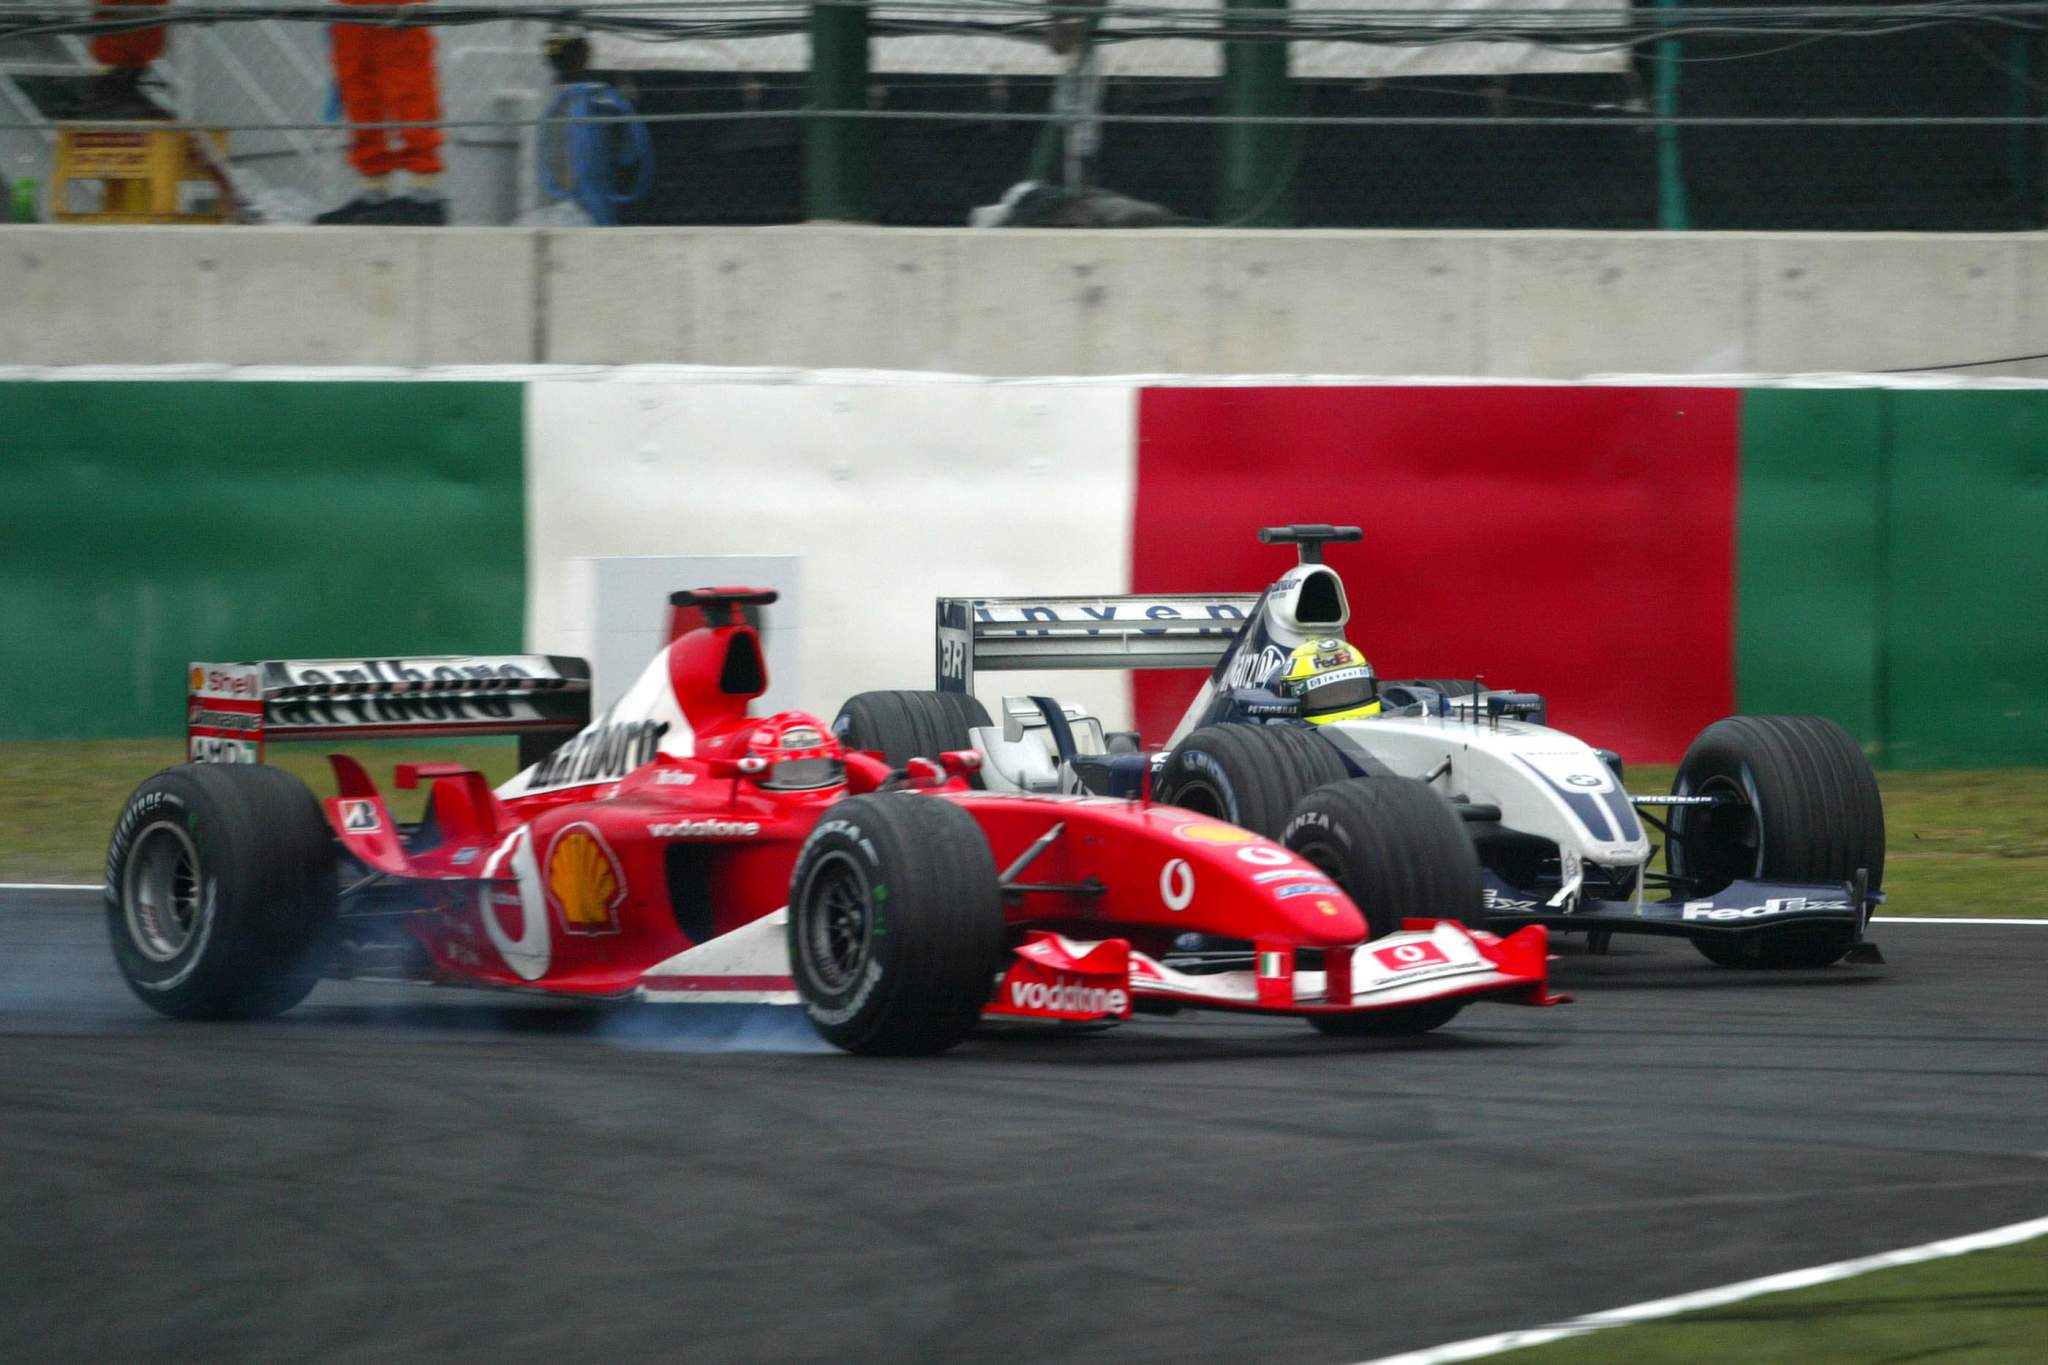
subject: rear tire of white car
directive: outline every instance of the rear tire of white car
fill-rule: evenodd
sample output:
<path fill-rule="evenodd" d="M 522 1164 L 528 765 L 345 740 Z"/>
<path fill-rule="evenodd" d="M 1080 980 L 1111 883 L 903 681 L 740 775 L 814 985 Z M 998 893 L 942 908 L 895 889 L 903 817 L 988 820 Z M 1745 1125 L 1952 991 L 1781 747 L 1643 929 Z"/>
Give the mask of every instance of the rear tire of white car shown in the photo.
<path fill-rule="evenodd" d="M 1307 793 L 1349 775 L 1336 747 L 1305 726 L 1225 724 L 1198 728 L 1171 752 L 1154 786 L 1156 800 L 1223 820 L 1275 840 Z"/>
<path fill-rule="evenodd" d="M 318 982 L 335 919 L 337 895 L 334 841 L 317 799 L 300 779 L 277 769 L 257 766 L 192 764 L 163 770 L 140 784 L 123 809 L 110 843 L 107 877 L 107 920 L 116 962 L 131 991 L 154 1010 L 177 1019 L 251 1019 L 279 1014 L 302 1001 Z"/>
<path fill-rule="evenodd" d="M 1741 803 L 1717 807 L 1674 807 L 1667 861 L 1673 875 L 1694 878 L 1689 895 L 1711 895 L 1739 878 L 1801 883 L 1851 883 L 1861 869 L 1872 893 L 1881 888 L 1885 851 L 1884 815 L 1875 776 L 1856 741 L 1835 721 L 1815 716 L 1737 716 L 1707 726 L 1689 748 L 1676 774 L 1673 791 L 1679 795 L 1731 794 Z M 1791 924 L 1734 935 L 1698 935 L 1693 946 L 1717 965 L 1740 968 L 1818 968 L 1839 960 L 1855 942 L 1858 934 L 1842 925 Z"/>
<path fill-rule="evenodd" d="M 803 847 L 792 876 L 787 931 L 792 975 L 807 1012 L 822 1036 L 845 1051 L 868 1055 L 930 1055 L 962 1042 L 976 1026 L 1001 964 L 1006 936 L 996 867 L 985 837 L 970 814 L 946 799 L 898 793 L 852 797 L 831 807 Z"/>
<path fill-rule="evenodd" d="M 888 690 L 859 693 L 844 703 L 831 728 L 849 749 L 880 753 L 891 767 L 900 768 L 913 758 L 937 759 L 942 752 L 972 749 L 971 729 L 991 726 L 991 719 L 977 698 L 967 694 L 912 690 Z M 969 774 L 969 784 L 979 789 L 983 784 L 978 774 Z"/>
<path fill-rule="evenodd" d="M 1449 806 L 1422 782 L 1396 777 L 1354 779 L 1323 786 L 1308 795 L 1282 833 L 1286 847 L 1328 873 L 1364 914 L 1372 939 L 1393 933 L 1406 918 L 1452 919 L 1475 929 L 1483 925 L 1483 882 L 1475 848 Z M 1344 1037 L 1407 1036 L 1427 1032 L 1451 1020 L 1462 1007 L 1459 1001 L 1437 1001 L 1389 1011 L 1308 1016 L 1312 1025 L 1325 1034 Z"/>

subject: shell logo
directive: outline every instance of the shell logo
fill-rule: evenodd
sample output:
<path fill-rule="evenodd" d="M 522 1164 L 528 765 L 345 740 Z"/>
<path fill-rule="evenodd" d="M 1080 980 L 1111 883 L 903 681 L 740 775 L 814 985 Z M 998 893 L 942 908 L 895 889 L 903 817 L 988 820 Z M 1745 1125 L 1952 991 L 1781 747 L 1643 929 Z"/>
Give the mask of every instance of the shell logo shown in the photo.
<path fill-rule="evenodd" d="M 1316 903 L 1316 907 L 1324 916 L 1336 916 L 1339 912 L 1337 907 L 1330 900 L 1320 899 Z"/>
<path fill-rule="evenodd" d="M 549 846 L 545 876 L 548 897 L 558 911 L 566 932 L 578 934 L 614 933 L 619 931 L 618 908 L 623 901 L 626 887 L 616 859 L 594 826 L 579 822 L 559 832 Z"/>
<path fill-rule="evenodd" d="M 1179 837 L 1193 842 L 1215 845 L 1235 845 L 1248 843 L 1257 837 L 1249 831 L 1226 824 L 1203 822 L 1182 823 L 1176 830 Z"/>

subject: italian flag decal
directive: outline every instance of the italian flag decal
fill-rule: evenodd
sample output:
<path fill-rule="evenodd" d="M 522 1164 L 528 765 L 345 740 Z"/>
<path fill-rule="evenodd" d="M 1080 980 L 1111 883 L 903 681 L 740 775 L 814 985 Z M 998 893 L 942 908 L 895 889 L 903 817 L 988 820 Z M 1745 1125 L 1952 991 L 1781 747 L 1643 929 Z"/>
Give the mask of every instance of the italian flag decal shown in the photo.
<path fill-rule="evenodd" d="M 1261 951 L 1258 955 L 1258 976 L 1263 979 L 1278 979 L 1288 975 L 1286 959 L 1286 955 L 1277 951 Z"/>

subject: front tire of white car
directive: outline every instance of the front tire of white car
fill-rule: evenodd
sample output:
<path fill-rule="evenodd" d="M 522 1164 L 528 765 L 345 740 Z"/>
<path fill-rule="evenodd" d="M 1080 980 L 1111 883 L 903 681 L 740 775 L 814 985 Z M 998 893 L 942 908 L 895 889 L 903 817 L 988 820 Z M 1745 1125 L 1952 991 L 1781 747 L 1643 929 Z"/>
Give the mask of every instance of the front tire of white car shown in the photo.
<path fill-rule="evenodd" d="M 1672 875 L 1691 879 L 1688 894 L 1710 895 L 1743 878 L 1796 883 L 1851 883 L 1862 870 L 1871 893 L 1881 888 L 1885 853 L 1884 815 L 1875 776 L 1855 740 L 1833 720 L 1814 716 L 1737 716 L 1707 726 L 1689 748 L 1674 779 L 1674 795 L 1724 795 L 1735 799 L 1719 807 L 1674 807 L 1667 861 Z M 1716 965 L 1738 968 L 1818 968 L 1839 960 L 1857 940 L 1857 932 L 1837 924 L 1791 924 L 1734 935 L 1699 935 L 1693 945 Z"/>

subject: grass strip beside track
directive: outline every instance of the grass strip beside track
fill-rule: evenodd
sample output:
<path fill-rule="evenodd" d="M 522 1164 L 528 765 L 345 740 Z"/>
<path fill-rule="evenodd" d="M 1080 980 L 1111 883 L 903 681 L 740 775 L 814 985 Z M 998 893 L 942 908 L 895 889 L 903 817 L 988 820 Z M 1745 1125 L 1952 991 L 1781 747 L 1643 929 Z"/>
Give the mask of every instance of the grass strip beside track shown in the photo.
<path fill-rule="evenodd" d="M 1894 772 L 1881 774 L 1889 839 L 1884 914 L 2048 917 L 2048 770 L 2015 768 L 1964 772 Z M 146 775 L 183 760 L 182 740 L 45 741 L 0 744 L 0 882 L 96 882 L 101 878 L 106 839 L 125 797 Z M 515 746 L 509 741 L 416 741 L 351 745 L 340 750 L 361 759 L 384 788 L 397 818 L 416 819 L 424 794 L 390 789 L 390 766 L 408 759 L 467 762 L 498 783 L 516 771 Z M 303 776 L 320 796 L 334 794 L 323 747 L 281 744 L 268 751 L 272 764 Z M 1671 768 L 1645 765 L 1630 769 L 1628 786 L 1640 792 L 1669 790 Z"/>
<path fill-rule="evenodd" d="M 1772 1294 L 1655 1321 L 1614 1328 L 1484 1357 L 1508 1365 L 1691 1365 L 1695 1362 L 1745 1362 L 1749 1365 L 1940 1361 L 1944 1365 L 1989 1365 L 2040 1359 L 2048 1348 L 2048 1237 L 2014 1245 L 1879 1271 L 1808 1288 Z"/>
<path fill-rule="evenodd" d="M 184 759 L 183 739 L 0 743 L 0 881 L 96 883 L 103 878 L 107 840 L 124 801 L 144 777 Z M 511 740 L 430 741 L 372 742 L 335 747 L 363 762 L 383 790 L 395 819 L 417 820 L 424 804 L 425 790 L 399 791 L 391 785 L 392 765 L 402 761 L 463 762 L 479 769 L 496 785 L 517 771 L 516 744 Z M 266 762 L 301 776 L 322 798 L 336 794 L 323 745 L 279 745 L 268 748 Z"/>

